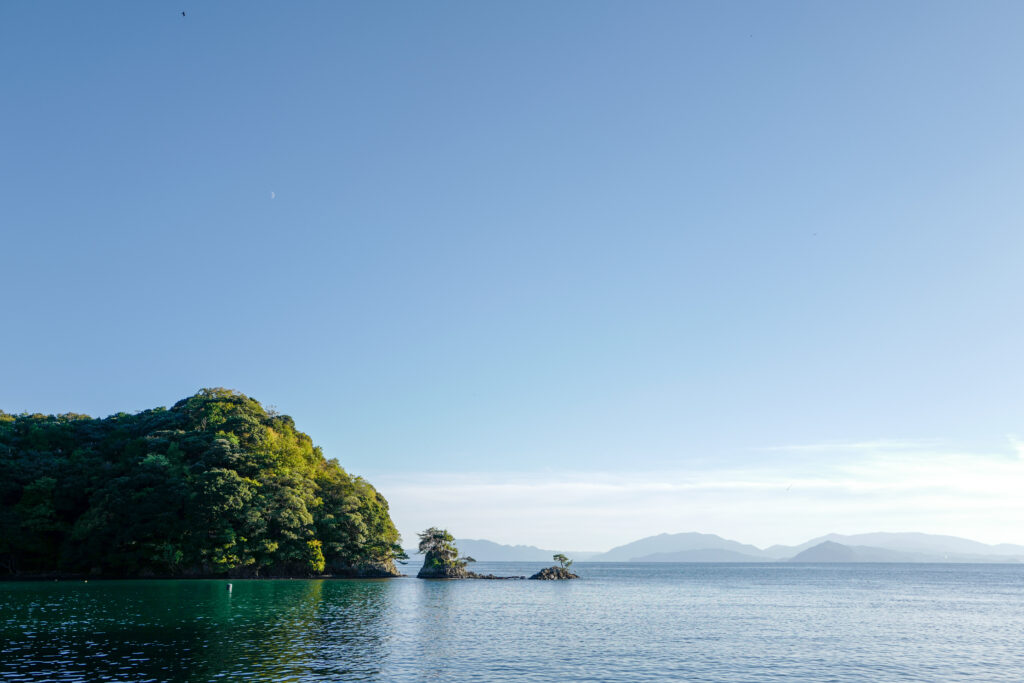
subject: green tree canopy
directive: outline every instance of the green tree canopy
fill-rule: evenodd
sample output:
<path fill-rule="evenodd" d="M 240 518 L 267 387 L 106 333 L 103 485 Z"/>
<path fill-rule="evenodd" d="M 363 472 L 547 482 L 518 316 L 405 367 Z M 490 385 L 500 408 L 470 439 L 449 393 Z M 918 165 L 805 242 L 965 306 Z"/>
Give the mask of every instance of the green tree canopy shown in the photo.
<path fill-rule="evenodd" d="M 458 560 L 458 551 L 454 543 L 454 538 L 447 530 L 432 527 L 418 534 L 419 540 L 418 552 L 424 554 L 448 567 L 455 566 Z"/>
<path fill-rule="evenodd" d="M 0 414 L 0 572 L 97 571 L 108 574 L 239 575 L 349 573 L 372 570 L 393 571 L 393 559 L 405 557 L 385 499 L 366 481 L 345 472 L 336 460 L 327 460 L 309 436 L 297 430 L 291 417 L 266 410 L 256 400 L 230 389 L 205 389 L 167 409 L 158 408 L 134 414 L 120 413 L 100 420 L 81 415 Z"/>

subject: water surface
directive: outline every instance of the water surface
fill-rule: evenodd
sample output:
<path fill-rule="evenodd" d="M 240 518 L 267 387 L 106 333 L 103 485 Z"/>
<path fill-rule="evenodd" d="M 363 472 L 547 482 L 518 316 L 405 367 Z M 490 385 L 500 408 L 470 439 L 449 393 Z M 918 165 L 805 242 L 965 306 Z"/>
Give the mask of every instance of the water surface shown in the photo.
<path fill-rule="evenodd" d="M 573 582 L 373 580 L 235 580 L 229 593 L 225 581 L 0 582 L 0 678 L 6 681 L 163 680 L 236 679 L 318 681 L 661 681 L 897 681 L 1018 681 L 1024 678 L 1024 567 L 1009 565 L 578 564 L 574 567 L 583 578 Z M 543 564 L 479 563 L 477 571 L 528 575 Z"/>

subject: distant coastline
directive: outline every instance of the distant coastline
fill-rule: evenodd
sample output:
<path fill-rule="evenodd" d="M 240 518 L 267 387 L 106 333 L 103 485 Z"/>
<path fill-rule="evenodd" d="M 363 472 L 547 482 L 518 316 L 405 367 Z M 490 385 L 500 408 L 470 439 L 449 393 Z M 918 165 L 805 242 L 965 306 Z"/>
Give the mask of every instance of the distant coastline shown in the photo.
<path fill-rule="evenodd" d="M 851 562 L 914 563 L 1016 563 L 1024 561 L 1024 546 L 1009 544 L 990 545 L 959 537 L 909 532 L 905 533 L 880 532 L 854 535 L 828 534 L 794 546 L 775 545 L 763 549 L 711 534 L 689 533 L 652 535 L 602 552 L 570 552 L 579 562 L 674 563 L 769 563 L 784 562 L 847 563 Z M 482 561 L 542 561 L 556 551 L 525 545 L 506 545 L 480 539 L 459 539 L 458 546 Z"/>

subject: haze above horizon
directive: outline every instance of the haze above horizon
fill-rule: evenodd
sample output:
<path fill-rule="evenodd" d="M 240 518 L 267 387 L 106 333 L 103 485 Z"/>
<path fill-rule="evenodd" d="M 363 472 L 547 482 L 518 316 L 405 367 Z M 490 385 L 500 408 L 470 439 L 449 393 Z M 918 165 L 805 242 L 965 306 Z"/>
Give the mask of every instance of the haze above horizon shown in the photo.
<path fill-rule="evenodd" d="M 1024 544 L 1024 461 L 1016 435 L 1024 435 L 1022 336 L 1024 178 L 1023 5 L 1007 2 L 717 4 L 577 2 L 510 5 L 226 2 L 189 7 L 157 2 L 9 4 L 0 5 L 0 55 L 7 67 L 0 134 L 0 284 L 9 295 L 3 318 L 0 410 L 103 415 L 171 404 L 205 386 L 230 386 L 288 413 L 327 453 L 383 491 L 408 545 L 425 526 L 448 526 L 456 535 L 549 547 L 607 547 L 664 531 L 706 530 L 755 545 L 798 542 L 832 532 L 917 531 Z"/>

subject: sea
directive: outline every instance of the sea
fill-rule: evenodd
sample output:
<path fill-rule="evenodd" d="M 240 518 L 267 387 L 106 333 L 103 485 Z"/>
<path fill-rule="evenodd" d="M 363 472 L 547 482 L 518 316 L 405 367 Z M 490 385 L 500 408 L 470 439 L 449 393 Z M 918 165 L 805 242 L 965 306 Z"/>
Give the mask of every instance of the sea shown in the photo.
<path fill-rule="evenodd" d="M 180 580 L 0 582 L 0 681 L 618 681 L 1024 681 L 1024 565 L 881 564 L 627 564 L 577 563 L 575 581 L 419 580 L 411 577 L 379 580 L 231 580 Z M 473 569 L 500 575 L 529 575 L 545 565 L 537 563 L 479 563 Z"/>

